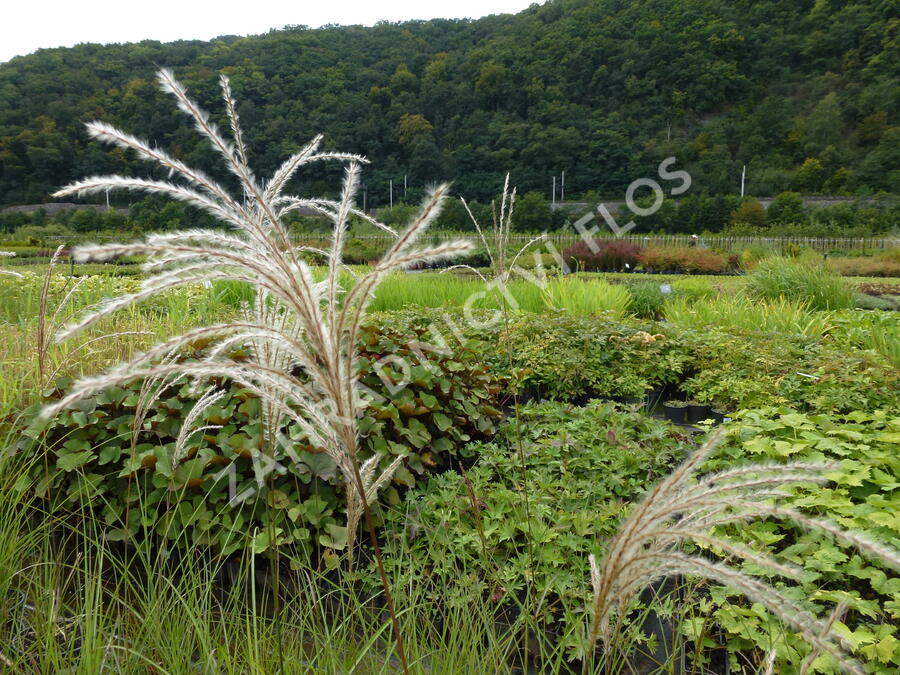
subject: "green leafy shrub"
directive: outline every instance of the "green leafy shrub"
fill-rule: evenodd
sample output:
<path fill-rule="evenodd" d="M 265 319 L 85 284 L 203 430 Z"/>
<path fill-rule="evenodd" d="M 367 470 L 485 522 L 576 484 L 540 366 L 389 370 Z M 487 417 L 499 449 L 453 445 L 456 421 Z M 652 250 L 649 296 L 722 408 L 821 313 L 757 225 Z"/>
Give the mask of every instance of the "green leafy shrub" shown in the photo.
<path fill-rule="evenodd" d="M 848 284 L 830 270 L 822 266 L 799 264 L 784 258 L 772 258 L 763 262 L 747 277 L 745 290 L 750 296 L 762 299 L 775 299 L 782 298 L 804 303 L 809 309 L 820 310 L 849 309 L 855 305 L 855 292 Z"/>
<path fill-rule="evenodd" d="M 519 424 L 511 420 L 503 425 L 494 441 L 469 445 L 469 451 L 479 459 L 465 474 L 450 472 L 434 477 L 407 494 L 401 508 L 391 509 L 386 518 L 388 529 L 399 534 L 391 539 L 385 560 L 399 576 L 408 575 L 410 558 L 434 576 L 437 587 L 456 586 L 459 593 L 493 598 L 496 608 L 522 599 L 527 578 L 532 582 L 536 595 L 543 598 L 536 614 L 545 625 L 561 620 L 564 608 L 582 618 L 588 594 L 588 554 L 601 552 L 603 539 L 611 536 L 631 503 L 687 453 L 687 438 L 678 429 L 638 413 L 624 411 L 615 404 L 594 401 L 580 408 L 557 403 L 529 404 L 520 408 Z"/>
<path fill-rule="evenodd" d="M 779 404 L 786 401 L 779 392 L 779 383 L 787 376 L 798 371 L 808 351 L 816 344 L 812 338 L 774 334 L 763 336 L 757 334 L 751 336 L 741 332 L 697 327 L 673 329 L 672 339 L 689 354 L 685 368 L 688 376 L 680 385 L 680 390 L 690 398 L 726 411 Z"/>
<path fill-rule="evenodd" d="M 790 410 L 769 408 L 741 413 L 729 429 L 727 440 L 707 463 L 711 470 L 729 469 L 753 461 L 834 461 L 842 468 L 829 476 L 831 484 L 794 490 L 786 505 L 834 521 L 858 534 L 896 546 L 900 543 L 900 462 L 896 451 L 900 440 L 900 418 L 885 411 L 853 412 L 845 415 L 801 414 Z M 866 664 L 866 672 L 886 674 L 897 672 L 900 665 L 900 643 L 896 632 L 900 617 L 900 579 L 885 573 L 881 564 L 839 547 L 824 534 L 807 531 L 786 521 L 765 520 L 741 528 L 736 534 L 759 553 L 779 556 L 806 569 L 800 585 L 782 589 L 796 599 L 818 605 L 818 614 L 826 617 L 828 609 L 824 604 L 849 603 L 849 612 L 839 625 L 855 656 Z M 752 609 L 732 591 L 714 586 L 710 591 L 712 618 L 724 632 L 733 664 L 738 661 L 737 652 L 755 651 L 759 662 L 772 647 L 777 651 L 776 664 L 785 672 L 803 661 L 811 648 L 800 636 L 773 625 L 769 617 Z M 819 657 L 810 672 L 832 673 L 830 658 Z M 751 563 L 743 563 L 743 572 L 761 574 Z"/>
<path fill-rule="evenodd" d="M 821 345 L 813 349 L 797 370 L 786 374 L 779 386 L 779 395 L 801 409 L 813 412 L 846 414 L 856 410 L 900 409 L 900 371 L 885 357 L 872 351 L 848 350 L 844 345 Z"/>
<path fill-rule="evenodd" d="M 281 429 L 288 441 L 261 458 L 260 402 L 248 391 L 222 379 L 210 381 L 225 395 L 197 419 L 189 419 L 198 395 L 182 378 L 166 385 L 141 420 L 136 415 L 146 381 L 113 387 L 62 412 L 36 440 L 45 450 L 46 462 L 35 469 L 33 489 L 56 510 L 92 509 L 108 526 L 110 538 L 124 540 L 152 531 L 188 546 L 208 546 L 224 556 L 245 547 L 259 554 L 271 546 L 270 533 L 276 531 L 278 544 L 342 548 L 346 541 L 342 479 L 334 461 L 321 449 L 309 444 L 304 433 L 294 423 Z M 413 485 L 417 477 L 446 467 L 469 440 L 492 435 L 502 381 L 490 373 L 470 344 L 455 344 L 451 355 L 413 348 L 428 341 L 424 328 L 405 325 L 402 332 L 376 320 L 364 328 L 359 382 L 383 398 L 372 402 L 360 422 L 362 458 L 381 452 L 385 463 L 400 455 L 406 458 L 382 497 L 396 502 L 399 490 Z M 195 427 L 180 457 L 174 456 L 179 434 L 187 420 Z M 69 382 L 61 380 L 50 396 L 62 395 Z M 382 369 L 385 380 L 375 371 L 377 362 L 388 357 Z M 392 392 L 392 387 L 407 375 L 409 384 Z M 407 372 L 397 364 L 402 358 L 411 365 Z"/>
<path fill-rule="evenodd" d="M 510 363 L 521 387 L 539 396 L 561 399 L 593 395 L 641 397 L 648 390 L 677 380 L 686 366 L 687 354 L 681 345 L 657 332 L 658 326 L 626 321 L 617 321 L 608 316 L 584 317 L 546 314 L 519 317 L 500 333 L 499 341 L 510 354 Z"/>
<path fill-rule="evenodd" d="M 687 329 L 671 331 L 670 339 L 688 354 L 684 368 L 688 376 L 679 386 L 688 397 L 727 411 L 776 405 L 789 404 L 804 411 L 830 413 L 847 413 L 851 411 L 900 408 L 900 373 L 885 357 L 873 352 L 856 349 L 848 342 L 833 344 L 815 337 L 798 334 L 743 332 L 736 330 Z"/>

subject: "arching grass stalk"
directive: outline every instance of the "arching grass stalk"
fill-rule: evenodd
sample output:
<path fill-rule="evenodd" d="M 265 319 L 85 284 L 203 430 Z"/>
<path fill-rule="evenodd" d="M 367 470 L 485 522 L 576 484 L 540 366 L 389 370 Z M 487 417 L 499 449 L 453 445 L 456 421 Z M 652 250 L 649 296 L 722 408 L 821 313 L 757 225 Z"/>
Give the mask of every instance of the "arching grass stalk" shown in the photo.
<path fill-rule="evenodd" d="M 183 284 L 229 280 L 249 283 L 255 290 L 255 301 L 243 319 L 202 327 L 171 338 L 99 376 L 80 379 L 66 396 L 43 411 L 45 419 L 80 399 L 114 384 L 133 379 L 182 374 L 202 384 L 212 377 L 227 377 L 256 394 L 262 402 L 263 447 L 271 456 L 258 458 L 271 470 L 279 460 L 301 461 L 291 445 L 278 431 L 287 423 L 297 424 L 312 444 L 324 448 L 343 476 L 347 495 L 347 553 L 351 566 L 358 522 L 364 517 L 372 542 L 404 672 L 406 665 L 401 636 L 369 509 L 379 489 L 389 481 L 403 458 L 370 457 L 363 465 L 358 455 L 358 417 L 365 402 L 357 387 L 357 339 L 364 314 L 380 282 L 394 270 L 436 259 L 450 257 L 472 249 L 467 241 L 455 241 L 420 249 L 414 244 L 438 214 L 448 186 L 439 186 L 428 196 L 410 225 L 399 233 L 354 208 L 363 156 L 320 151 L 321 135 L 283 163 L 267 182 L 259 180 L 249 167 L 246 147 L 228 80 L 223 76 L 220 83 L 232 138 L 227 139 L 168 70 L 160 70 L 158 80 L 221 158 L 240 186 L 240 196 L 234 196 L 211 177 L 146 142 L 100 121 L 86 125 L 92 137 L 131 151 L 168 171 L 178 182 L 113 175 L 88 177 L 59 190 L 54 197 L 77 196 L 124 189 L 168 196 L 206 210 L 227 225 L 231 231 L 198 229 L 150 235 L 140 243 L 80 246 L 72 253 L 77 261 L 102 260 L 121 255 L 147 255 L 143 268 L 147 276 L 140 290 L 110 300 L 57 334 L 57 340 L 67 340 L 111 313 Z M 345 235 L 351 215 L 363 218 L 394 236 L 394 242 L 381 259 L 347 291 L 340 282 Z M 294 247 L 282 218 L 298 208 L 312 209 L 328 217 L 334 225 L 329 251 L 316 250 L 327 258 L 326 279 L 317 282 L 302 255 L 309 247 Z M 325 159 L 347 163 L 340 200 L 304 198 L 283 194 L 288 183 L 300 168 Z M 209 343 L 205 358 L 190 362 L 174 359 L 183 348 L 198 341 Z M 238 345 L 249 348 L 250 360 L 238 361 L 228 356 Z"/>
<path fill-rule="evenodd" d="M 521 255 L 534 244 L 547 238 L 543 233 L 531 239 L 509 260 L 509 241 L 512 228 L 512 219 L 516 198 L 516 187 L 510 189 L 509 182 L 510 176 L 507 172 L 504 182 L 499 212 L 495 201 L 491 201 L 492 230 L 492 239 L 489 243 L 484 231 L 478 222 L 464 198 L 459 197 L 482 242 L 490 262 L 491 281 L 504 291 L 516 268 L 516 263 Z M 458 268 L 466 268 L 472 271 L 485 282 L 489 281 L 481 272 L 468 265 L 456 265 L 444 270 L 444 272 Z"/>
<path fill-rule="evenodd" d="M 707 557 L 685 553 L 681 545 L 690 541 L 738 560 L 746 560 L 776 575 L 797 581 L 804 570 L 761 553 L 718 533 L 718 528 L 762 518 L 786 519 L 804 528 L 816 530 L 878 559 L 895 569 L 900 569 L 900 551 L 838 526 L 779 504 L 789 488 L 804 483 L 824 483 L 826 473 L 840 469 L 839 465 L 816 463 L 759 464 L 740 466 L 717 473 L 697 476 L 699 469 L 716 445 L 719 435 L 714 435 L 692 456 L 657 485 L 634 508 L 609 545 L 601 563 L 590 555 L 593 596 L 586 654 L 591 654 L 599 638 L 608 650 L 621 632 L 629 609 L 639 592 L 659 579 L 681 575 L 695 576 L 731 587 L 760 605 L 803 636 L 815 653 L 828 653 L 844 671 L 862 675 L 862 667 L 845 653 L 849 643 L 833 627 L 836 615 L 824 622 L 777 588 L 732 566 Z"/>

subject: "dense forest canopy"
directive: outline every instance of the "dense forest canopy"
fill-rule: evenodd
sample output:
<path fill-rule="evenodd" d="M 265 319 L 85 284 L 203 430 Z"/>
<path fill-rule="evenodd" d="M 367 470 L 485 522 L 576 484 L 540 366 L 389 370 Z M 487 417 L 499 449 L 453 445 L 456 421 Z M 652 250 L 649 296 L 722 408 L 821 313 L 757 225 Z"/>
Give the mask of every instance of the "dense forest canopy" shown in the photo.
<path fill-rule="evenodd" d="M 566 171 L 567 197 L 591 193 L 620 198 L 634 178 L 655 176 L 660 160 L 671 155 L 693 176 L 692 193 L 735 194 L 746 165 L 748 194 L 767 197 L 787 190 L 841 194 L 900 193 L 900 21 L 895 0 L 844 1 L 832 0 L 552 0 L 519 13 L 474 20 L 443 20 L 314 29 L 296 25 L 264 35 L 162 44 L 155 42 L 42 50 L 0 65 L 0 205 L 44 202 L 57 187 L 90 173 L 147 172 L 133 156 L 89 140 L 81 123 L 102 119 L 141 135 L 212 171 L 214 157 L 156 86 L 152 73 L 160 66 L 171 67 L 199 101 L 218 116 L 217 72 L 230 75 L 257 169 L 264 175 L 318 132 L 325 133 L 329 147 L 365 154 L 374 161 L 365 178 L 368 206 L 385 206 L 391 178 L 400 199 L 404 175 L 414 198 L 425 184 L 453 179 L 455 192 L 482 201 L 497 191 L 507 170 L 521 192 L 540 191 L 549 195 L 552 176 Z M 334 191 L 339 166 L 307 176 L 301 190 Z"/>

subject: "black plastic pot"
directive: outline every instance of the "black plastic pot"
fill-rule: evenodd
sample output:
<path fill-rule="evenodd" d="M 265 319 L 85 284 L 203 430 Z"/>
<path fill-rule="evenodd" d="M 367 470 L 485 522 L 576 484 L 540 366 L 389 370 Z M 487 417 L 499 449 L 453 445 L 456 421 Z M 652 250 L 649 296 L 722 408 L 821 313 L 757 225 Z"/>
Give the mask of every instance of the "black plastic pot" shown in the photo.
<path fill-rule="evenodd" d="M 645 397 L 644 403 L 646 411 L 649 413 L 653 412 L 660 405 L 663 400 L 664 394 L 664 389 L 653 390 L 648 391 Z"/>
<path fill-rule="evenodd" d="M 589 394 L 585 393 L 570 398 L 570 403 L 576 406 L 583 407 L 587 404 L 591 397 Z"/>
<path fill-rule="evenodd" d="M 686 417 L 686 406 L 682 404 L 680 405 L 674 405 L 668 402 L 662 404 L 663 412 L 665 419 L 674 423 L 679 424 L 685 423 Z"/>
<path fill-rule="evenodd" d="M 687 411 L 686 418 L 688 423 L 694 424 L 710 418 L 711 416 L 711 410 L 709 406 L 700 404 L 689 404 L 687 407 Z"/>

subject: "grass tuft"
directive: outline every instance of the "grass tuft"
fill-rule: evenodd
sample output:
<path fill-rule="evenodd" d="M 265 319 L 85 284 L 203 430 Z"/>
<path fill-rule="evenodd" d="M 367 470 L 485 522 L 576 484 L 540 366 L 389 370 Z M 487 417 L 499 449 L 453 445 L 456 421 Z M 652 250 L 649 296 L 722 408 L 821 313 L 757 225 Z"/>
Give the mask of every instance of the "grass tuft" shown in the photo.
<path fill-rule="evenodd" d="M 804 304 L 810 310 L 827 310 L 848 309 L 855 306 L 856 295 L 852 287 L 835 273 L 822 265 L 797 263 L 788 258 L 774 257 L 764 261 L 747 277 L 745 289 L 751 297 L 767 300 L 782 299 Z"/>

